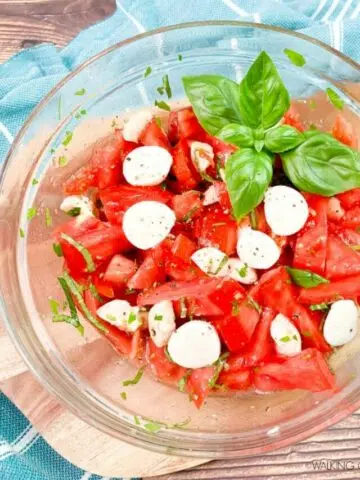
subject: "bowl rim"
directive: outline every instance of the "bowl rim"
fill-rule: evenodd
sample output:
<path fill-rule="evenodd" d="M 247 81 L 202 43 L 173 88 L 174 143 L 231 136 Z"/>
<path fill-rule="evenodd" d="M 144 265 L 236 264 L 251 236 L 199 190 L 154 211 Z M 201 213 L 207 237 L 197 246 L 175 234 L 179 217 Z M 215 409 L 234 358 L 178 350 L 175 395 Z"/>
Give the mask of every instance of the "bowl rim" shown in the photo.
<path fill-rule="evenodd" d="M 271 443 L 246 446 L 232 450 L 217 450 L 212 442 L 213 450 L 203 449 L 197 449 L 196 440 L 204 441 L 207 434 L 192 432 L 191 447 L 189 447 L 189 440 L 184 438 L 182 432 L 175 438 L 168 435 L 152 435 L 122 420 L 124 427 L 123 431 L 109 432 L 109 428 L 103 418 L 106 412 L 102 412 L 101 421 L 93 419 L 90 415 L 85 414 L 79 405 L 74 405 L 55 388 L 52 382 L 42 376 L 33 364 L 29 354 L 20 338 L 12 327 L 10 318 L 6 315 L 2 303 L 6 304 L 4 296 L 1 294 L 0 308 L 3 312 L 6 331 L 30 370 L 47 390 L 54 394 L 58 400 L 76 415 L 96 428 L 134 445 L 162 453 L 169 453 L 169 447 L 172 454 L 196 457 L 221 458 L 254 455 L 292 444 L 312 435 L 339 421 L 360 407 L 360 399 L 354 400 L 351 405 L 347 402 L 345 407 L 341 409 L 333 416 L 294 434 L 288 431 L 286 438 L 276 438 L 276 431 Z M 101 51 L 84 62 L 68 74 L 49 91 L 33 110 L 17 134 L 0 169 L 0 185 L 5 177 L 7 168 L 26 133 L 28 128 L 39 113 L 47 106 L 49 102 L 60 89 L 83 70 L 99 59 L 116 50 L 145 38 L 168 32 L 190 28 L 211 26 L 249 28 L 265 31 L 277 32 L 288 36 L 298 38 L 325 50 L 360 72 L 360 64 L 341 52 L 321 41 L 302 33 L 296 32 L 280 27 L 272 26 L 259 23 L 236 21 L 223 21 L 214 20 L 210 21 L 188 22 L 163 27 L 139 34 L 121 41 Z M 237 434 L 229 434 L 221 435 L 215 434 L 217 441 L 225 440 L 225 437 L 234 438 Z M 308 416 L 309 412 L 305 412 L 302 417 Z M 260 429 L 265 431 L 265 426 Z M 173 445 L 173 441 L 178 445 Z M 345 93 L 350 96 L 349 92 Z"/>

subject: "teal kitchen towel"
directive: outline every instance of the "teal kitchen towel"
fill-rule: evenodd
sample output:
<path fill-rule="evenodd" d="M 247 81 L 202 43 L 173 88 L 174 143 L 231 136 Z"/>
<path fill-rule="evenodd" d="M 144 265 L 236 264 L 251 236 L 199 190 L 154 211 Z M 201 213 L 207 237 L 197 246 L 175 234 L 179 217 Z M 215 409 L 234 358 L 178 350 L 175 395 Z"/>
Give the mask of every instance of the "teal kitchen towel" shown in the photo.
<path fill-rule="evenodd" d="M 0 67 L 0 165 L 4 159 L 13 140 L 23 123 L 37 104 L 63 77 L 90 57 L 115 43 L 140 33 L 162 26 L 201 20 L 240 20 L 279 26 L 298 31 L 319 39 L 360 62 L 360 0 L 171 0 L 117 0 L 117 12 L 110 18 L 82 32 L 67 46 L 61 50 L 50 44 L 45 44 L 20 52 Z M 100 477 L 74 467 L 52 450 L 18 410 L 0 393 L 0 479 L 6 480 L 94 480 Z"/>

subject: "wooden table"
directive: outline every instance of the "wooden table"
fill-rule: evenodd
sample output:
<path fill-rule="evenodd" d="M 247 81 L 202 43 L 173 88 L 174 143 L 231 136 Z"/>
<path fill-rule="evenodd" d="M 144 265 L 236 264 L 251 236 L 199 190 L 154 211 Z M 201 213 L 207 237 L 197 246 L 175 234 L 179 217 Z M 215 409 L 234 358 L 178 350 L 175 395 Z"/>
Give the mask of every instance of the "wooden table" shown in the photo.
<path fill-rule="evenodd" d="M 186 471 L 154 478 L 158 480 L 213 480 L 232 479 L 271 480 L 327 480 L 360 479 L 360 411 L 337 425 L 308 440 L 287 448 L 258 457 L 212 462 Z M 62 47 L 84 28 L 112 14 L 116 10 L 115 0 L 0 0 L 0 62 L 4 61 L 22 48 L 27 47 L 43 42 L 51 42 Z M 316 461 L 322 462 L 316 467 Z"/>

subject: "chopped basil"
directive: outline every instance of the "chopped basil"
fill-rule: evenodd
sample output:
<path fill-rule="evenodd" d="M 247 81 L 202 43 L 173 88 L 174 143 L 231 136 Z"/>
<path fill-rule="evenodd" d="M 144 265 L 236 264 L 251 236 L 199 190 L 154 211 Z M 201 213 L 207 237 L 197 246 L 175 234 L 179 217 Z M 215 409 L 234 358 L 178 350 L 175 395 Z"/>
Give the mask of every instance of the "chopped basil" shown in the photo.
<path fill-rule="evenodd" d="M 117 320 L 116 316 L 112 314 L 107 314 L 105 315 L 107 320 L 112 323 L 115 323 Z"/>
<path fill-rule="evenodd" d="M 144 73 L 144 78 L 148 77 L 151 73 L 152 72 L 152 68 L 151 66 L 147 66 Z"/>
<path fill-rule="evenodd" d="M 291 339 L 291 337 L 287 335 L 288 336 L 285 336 L 281 338 L 280 337 L 280 341 L 286 343 L 290 341 Z"/>
<path fill-rule="evenodd" d="M 194 206 L 185 214 L 182 220 L 185 224 L 186 223 L 190 222 L 192 218 L 195 213 L 199 208 L 198 206 Z"/>
<path fill-rule="evenodd" d="M 52 246 L 54 252 L 58 257 L 62 257 L 63 255 L 63 253 L 62 249 L 61 244 L 57 243 L 54 243 Z"/>
<path fill-rule="evenodd" d="M 163 315 L 157 315 L 159 314 L 155 315 L 154 320 L 157 321 L 162 321 L 163 319 Z"/>
<path fill-rule="evenodd" d="M 47 227 L 52 227 L 53 222 L 52 219 L 51 213 L 49 208 L 47 207 L 45 210 L 45 222 Z"/>
<path fill-rule="evenodd" d="M 103 301 L 102 297 L 99 294 L 96 287 L 93 283 L 90 283 L 89 286 L 89 290 L 93 297 L 97 300 L 101 302 Z"/>
<path fill-rule="evenodd" d="M 33 186 L 38 184 L 39 182 L 40 181 L 35 178 L 32 179 L 32 184 Z"/>
<path fill-rule="evenodd" d="M 60 315 L 54 315 L 52 319 L 53 323 L 61 323 L 63 322 L 68 323 L 76 328 L 83 337 L 84 333 L 84 328 L 82 324 L 75 318 L 71 316 L 63 314 L 58 314 Z"/>
<path fill-rule="evenodd" d="M 53 154 L 54 154 L 56 150 L 53 148 L 51 148 L 50 153 Z"/>
<path fill-rule="evenodd" d="M 72 217 L 74 217 L 79 216 L 81 212 L 81 208 L 79 207 L 75 207 L 70 210 L 66 212 L 66 214 Z"/>
<path fill-rule="evenodd" d="M 71 141 L 73 137 L 73 132 L 69 131 L 67 131 L 63 140 L 62 143 L 63 146 L 67 147 Z"/>
<path fill-rule="evenodd" d="M 337 93 L 330 87 L 326 89 L 326 91 L 327 95 L 330 102 L 336 108 L 340 110 L 342 110 L 344 105 L 344 102 Z"/>
<path fill-rule="evenodd" d="M 312 288 L 322 284 L 330 283 L 327 279 L 313 272 L 306 270 L 299 269 L 288 267 L 286 267 L 287 271 L 289 274 L 293 282 L 297 285 L 304 288 Z"/>
<path fill-rule="evenodd" d="M 217 383 L 217 381 L 221 372 L 225 366 L 227 357 L 229 356 L 229 352 L 225 352 L 225 353 L 221 355 L 217 361 L 214 364 L 215 367 L 213 375 L 209 381 L 208 380 L 208 385 L 210 388 L 214 388 L 214 387 Z"/>
<path fill-rule="evenodd" d="M 127 393 L 125 392 L 121 392 L 120 395 L 123 400 L 127 400 Z"/>
<path fill-rule="evenodd" d="M 135 313 L 133 312 L 132 311 L 129 315 L 128 320 L 128 324 L 130 324 L 134 322 L 135 320 L 136 322 L 137 317 Z"/>
<path fill-rule="evenodd" d="M 63 167 L 67 165 L 68 161 L 67 157 L 63 155 L 58 158 L 58 165 L 61 167 Z"/>
<path fill-rule="evenodd" d="M 178 60 L 181 61 L 183 60 L 183 58 L 182 54 L 178 54 Z"/>
<path fill-rule="evenodd" d="M 161 190 L 165 191 L 167 190 L 167 186 L 166 181 L 163 181 L 160 185 Z"/>
<path fill-rule="evenodd" d="M 143 425 L 145 429 L 146 429 L 151 433 L 156 433 L 165 425 L 152 421 L 147 423 L 146 423 Z"/>
<path fill-rule="evenodd" d="M 55 299 L 49 298 L 49 302 L 50 308 L 54 316 L 59 314 L 59 304 Z"/>
<path fill-rule="evenodd" d="M 239 302 L 235 299 L 233 300 L 232 301 L 232 315 L 235 316 L 239 314 Z"/>
<path fill-rule="evenodd" d="M 220 262 L 214 273 L 214 275 L 217 275 L 228 262 L 229 259 L 228 256 L 224 255 L 224 256 Z"/>
<path fill-rule="evenodd" d="M 167 347 L 166 345 L 164 348 L 164 353 L 166 357 L 169 361 L 169 362 L 174 363 L 172 358 L 171 357 Z"/>
<path fill-rule="evenodd" d="M 159 117 L 155 117 L 155 121 L 158 127 L 161 128 L 162 128 L 162 126 L 161 119 Z"/>
<path fill-rule="evenodd" d="M 69 285 L 68 280 L 71 277 L 65 272 L 62 277 L 58 277 L 59 283 L 64 292 L 70 311 L 70 315 L 60 315 L 56 312 L 53 317 L 53 322 L 65 322 L 70 324 L 76 328 L 82 336 L 84 334 L 84 330 L 83 326 L 80 321 L 78 316 L 77 311 L 72 295 L 74 294 Z M 80 296 L 82 298 L 81 293 Z"/>
<path fill-rule="evenodd" d="M 162 95 L 165 93 L 165 90 L 163 86 L 159 87 L 156 88 L 158 89 L 156 89 L 159 94 Z"/>
<path fill-rule="evenodd" d="M 34 207 L 30 207 L 27 211 L 27 220 L 30 221 L 37 215 L 37 209 Z"/>
<path fill-rule="evenodd" d="M 298 341 L 298 338 L 296 334 L 294 334 L 292 338 L 293 340 Z"/>
<path fill-rule="evenodd" d="M 188 418 L 181 422 L 175 423 L 171 425 L 169 425 L 169 428 L 173 428 L 178 429 L 184 428 L 186 426 L 191 422 L 191 418 L 189 416 Z"/>
<path fill-rule="evenodd" d="M 247 298 L 247 302 L 248 306 L 249 306 L 253 308 L 259 313 L 261 313 L 261 306 L 249 295 Z"/>
<path fill-rule="evenodd" d="M 107 333 L 108 331 L 97 319 L 91 312 L 88 308 L 83 298 L 81 288 L 67 272 L 64 272 L 62 277 L 61 277 L 66 284 L 71 293 L 75 298 L 78 304 L 84 315 L 89 321 L 91 323 L 101 331 Z M 70 299 L 72 302 L 72 298 L 70 294 L 70 298 L 66 298 L 69 303 L 69 306 L 71 306 Z"/>
<path fill-rule="evenodd" d="M 188 370 L 184 376 L 180 378 L 180 379 L 178 382 L 178 390 L 183 393 L 185 392 L 186 388 L 186 386 L 187 380 L 191 373 L 191 370 Z"/>
<path fill-rule="evenodd" d="M 180 299 L 180 318 L 182 318 L 182 319 L 187 317 L 187 313 L 186 298 L 182 297 Z"/>
<path fill-rule="evenodd" d="M 21 227 L 19 230 L 19 234 L 21 238 L 24 238 L 25 237 L 25 233 L 23 229 Z"/>
<path fill-rule="evenodd" d="M 329 304 L 325 302 L 322 303 L 316 304 L 314 304 L 310 305 L 310 310 L 315 311 L 325 311 L 329 309 Z"/>
<path fill-rule="evenodd" d="M 164 110 L 169 111 L 171 110 L 170 106 L 164 101 L 160 100 L 161 101 L 155 100 L 154 105 L 159 108 Z"/>
<path fill-rule="evenodd" d="M 237 270 L 239 275 L 241 278 L 245 278 L 247 274 L 248 270 L 248 266 L 247 264 L 243 264 L 245 265 L 241 268 Z"/>
<path fill-rule="evenodd" d="M 136 425 L 140 425 L 140 421 L 138 416 L 134 416 L 134 421 Z"/>
<path fill-rule="evenodd" d="M 312 98 L 309 102 L 309 107 L 312 111 L 313 110 L 316 108 L 316 101 L 313 99 Z"/>
<path fill-rule="evenodd" d="M 302 336 L 307 337 L 311 337 L 312 335 L 312 333 L 310 331 L 306 330 L 301 332 Z"/>
<path fill-rule="evenodd" d="M 82 88 L 77 91 L 75 93 L 76 96 L 82 96 L 86 93 L 86 89 L 84 88 Z"/>
<path fill-rule="evenodd" d="M 257 211 L 253 210 L 249 213 L 249 216 L 251 228 L 256 230 L 257 228 L 257 217 L 256 212 Z"/>
<path fill-rule="evenodd" d="M 164 75 L 162 79 L 164 88 L 168 98 L 170 99 L 172 96 L 172 92 L 171 87 L 169 82 L 169 78 L 167 74 L 165 75 Z"/>
<path fill-rule="evenodd" d="M 140 380 L 142 378 L 145 367 L 141 367 L 137 372 L 133 379 L 126 380 L 122 382 L 122 385 L 125 386 L 136 385 Z"/>
<path fill-rule="evenodd" d="M 293 50 L 286 48 L 284 49 L 284 53 L 295 66 L 301 67 L 305 65 L 306 61 L 303 55 Z"/>
<path fill-rule="evenodd" d="M 86 264 L 86 270 L 90 273 L 95 271 L 96 267 L 89 250 L 70 236 L 64 233 L 61 233 L 61 238 L 68 242 L 71 245 L 79 251 L 83 257 Z"/>

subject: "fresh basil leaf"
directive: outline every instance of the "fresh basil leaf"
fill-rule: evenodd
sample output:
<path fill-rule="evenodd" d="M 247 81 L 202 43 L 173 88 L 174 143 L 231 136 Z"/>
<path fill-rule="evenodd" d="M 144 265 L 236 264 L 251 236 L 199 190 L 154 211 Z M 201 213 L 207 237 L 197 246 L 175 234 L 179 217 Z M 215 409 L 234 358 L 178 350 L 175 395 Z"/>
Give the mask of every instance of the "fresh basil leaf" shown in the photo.
<path fill-rule="evenodd" d="M 300 190 L 325 196 L 332 196 L 354 188 L 360 187 L 360 154 L 356 151 L 338 141 L 330 135 L 325 133 L 320 133 L 315 130 L 305 141 L 294 150 L 287 152 L 281 154 L 284 169 L 286 174 L 293 184 Z"/>
<path fill-rule="evenodd" d="M 293 282 L 297 285 L 301 287 L 308 288 L 312 288 L 322 284 L 330 283 L 327 279 L 317 274 L 310 271 L 295 268 L 287 267 L 287 270 Z"/>
<path fill-rule="evenodd" d="M 200 123 L 206 131 L 213 135 L 215 135 L 224 127 L 230 123 L 242 123 L 241 120 L 239 100 L 239 88 L 237 84 L 231 80 L 219 75 L 200 75 L 198 76 L 185 76 L 182 80 L 186 94 L 193 107 L 195 113 Z"/>
<path fill-rule="evenodd" d="M 295 148 L 305 140 L 304 135 L 296 129 L 288 125 L 284 125 L 271 129 L 265 133 L 265 147 L 270 151 L 274 153 L 281 153 L 291 149 Z"/>
<path fill-rule="evenodd" d="M 266 52 L 262 51 L 251 66 L 246 75 L 241 82 L 240 87 L 240 110 L 243 123 L 253 128 L 261 127 L 266 130 L 278 123 L 290 105 L 290 99 L 288 91 L 282 81 L 274 64 Z"/>
<path fill-rule="evenodd" d="M 284 53 L 295 66 L 301 67 L 305 65 L 306 61 L 303 55 L 296 51 L 286 48 L 284 49 Z"/>
<path fill-rule="evenodd" d="M 331 88 L 330 87 L 326 89 L 326 92 L 329 100 L 336 109 L 342 110 L 344 105 L 344 102 L 338 94 L 338 93 Z"/>
<path fill-rule="evenodd" d="M 264 152 L 257 152 L 253 149 L 247 148 L 238 151 L 231 155 L 227 161 L 225 170 L 227 187 L 229 192 L 234 214 L 236 218 L 241 218 L 250 212 L 263 200 L 264 194 L 270 183 L 272 178 L 273 168 L 272 169 L 273 160 L 272 156 Z"/>
<path fill-rule="evenodd" d="M 235 123 L 230 123 L 224 127 L 218 132 L 217 137 L 226 142 L 231 143 L 240 147 L 249 147 L 253 146 L 254 142 L 253 131 L 249 126 L 242 125 Z"/>

